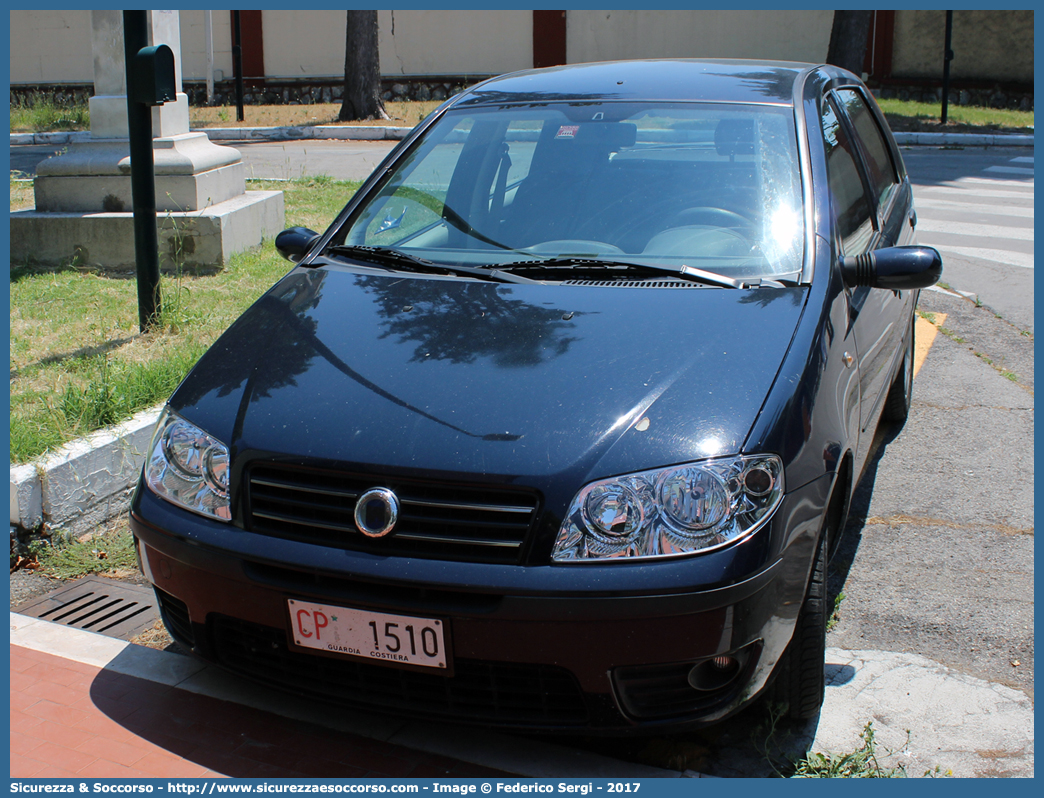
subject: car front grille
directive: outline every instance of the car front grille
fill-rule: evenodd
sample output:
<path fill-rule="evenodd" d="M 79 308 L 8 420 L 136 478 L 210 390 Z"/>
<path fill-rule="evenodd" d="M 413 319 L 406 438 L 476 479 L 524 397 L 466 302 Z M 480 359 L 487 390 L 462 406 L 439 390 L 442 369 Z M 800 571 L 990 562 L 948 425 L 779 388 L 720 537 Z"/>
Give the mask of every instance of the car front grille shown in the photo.
<path fill-rule="evenodd" d="M 537 514 L 537 498 L 533 493 L 496 487 L 436 483 L 406 479 L 378 477 L 277 464 L 253 465 L 248 476 L 248 529 L 261 534 L 299 540 L 337 548 L 362 550 L 381 554 L 500 563 L 518 563 L 523 544 Z M 378 539 L 367 538 L 358 531 L 353 516 L 357 498 L 367 490 L 380 486 L 394 491 L 400 503 L 399 519 L 391 535 Z"/>
<path fill-rule="evenodd" d="M 283 631 L 223 616 L 211 616 L 208 623 L 210 638 L 219 663 L 230 670 L 265 683 L 341 704 L 361 706 L 448 720 L 540 726 L 584 725 L 589 718 L 579 685 L 569 671 L 553 666 L 456 660 L 453 677 L 291 651 Z"/>

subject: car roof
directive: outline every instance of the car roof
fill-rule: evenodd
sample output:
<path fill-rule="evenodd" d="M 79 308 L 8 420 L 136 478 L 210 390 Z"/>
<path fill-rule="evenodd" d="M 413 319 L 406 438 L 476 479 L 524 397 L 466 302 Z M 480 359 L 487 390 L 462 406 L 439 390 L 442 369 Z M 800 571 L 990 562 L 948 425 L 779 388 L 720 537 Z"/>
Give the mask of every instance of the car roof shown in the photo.
<path fill-rule="evenodd" d="M 795 82 L 805 73 L 818 65 L 781 61 L 678 59 L 661 59 L 578 64 L 517 72 L 486 80 L 464 92 L 454 104 L 461 105 L 514 102 L 649 100 L 762 103 L 792 106 Z"/>

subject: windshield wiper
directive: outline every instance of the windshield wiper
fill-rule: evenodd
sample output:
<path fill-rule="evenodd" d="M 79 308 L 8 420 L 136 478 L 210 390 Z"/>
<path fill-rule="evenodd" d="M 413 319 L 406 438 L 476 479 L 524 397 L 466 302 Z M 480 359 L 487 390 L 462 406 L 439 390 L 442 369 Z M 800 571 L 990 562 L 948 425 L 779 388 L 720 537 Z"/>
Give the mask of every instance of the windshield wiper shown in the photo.
<path fill-rule="evenodd" d="M 577 265 L 596 268 L 616 268 L 623 267 L 637 269 L 643 269 L 660 273 L 668 273 L 689 281 L 729 288 L 741 288 L 755 286 L 765 283 L 770 284 L 774 281 L 765 281 L 760 278 L 752 280 L 740 280 L 686 265 L 676 266 L 661 264 L 578 257 L 561 257 L 557 258 L 518 261 L 497 265 L 500 270 L 519 268 L 539 268 Z"/>
<path fill-rule="evenodd" d="M 328 253 L 348 256 L 375 262 L 379 265 L 393 267 L 419 273 L 437 273 L 470 276 L 480 279 L 501 282 L 525 284 L 538 284 L 540 281 L 508 273 L 495 269 L 447 265 L 425 259 L 391 248 L 360 245 L 335 245 L 324 251 Z"/>

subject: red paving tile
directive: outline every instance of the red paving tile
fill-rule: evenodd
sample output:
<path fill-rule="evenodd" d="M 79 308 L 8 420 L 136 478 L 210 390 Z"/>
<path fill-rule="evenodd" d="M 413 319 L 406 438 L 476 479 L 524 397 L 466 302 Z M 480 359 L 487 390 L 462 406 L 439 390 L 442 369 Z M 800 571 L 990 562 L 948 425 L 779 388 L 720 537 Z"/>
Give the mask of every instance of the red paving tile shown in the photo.
<path fill-rule="evenodd" d="M 29 754 L 31 750 L 40 746 L 44 740 L 19 732 L 11 732 L 10 737 L 10 748 L 11 752 L 23 755 Z"/>
<path fill-rule="evenodd" d="M 41 718 L 28 714 L 15 706 L 16 699 L 25 697 L 13 693 L 11 697 L 12 705 L 10 713 L 10 728 L 22 731 L 26 731 L 42 722 Z M 26 708 L 36 703 L 35 701 L 26 702 Z"/>
<path fill-rule="evenodd" d="M 48 763 L 43 762 L 21 754 L 15 753 L 13 750 L 10 755 L 10 773 L 11 777 L 29 777 L 39 775 L 45 775 L 41 772 L 48 769 Z"/>
<path fill-rule="evenodd" d="M 49 742 L 69 748 L 74 748 L 95 736 L 94 734 L 83 730 L 49 721 L 43 721 L 31 730 L 31 736 L 40 740 Z"/>
<path fill-rule="evenodd" d="M 163 752 L 154 752 L 146 755 L 135 764 L 136 768 L 147 772 L 154 777 L 169 778 L 199 778 L 206 772 L 207 768 L 179 757 Z"/>
<path fill-rule="evenodd" d="M 337 778 L 469 775 L 507 775 L 456 760 L 310 724 L 12 645 L 11 650 L 11 775 L 47 777 L 191 778 L 217 775 L 244 778 Z"/>
<path fill-rule="evenodd" d="M 76 750 L 49 742 L 45 742 L 31 753 L 32 757 L 48 763 L 54 763 L 68 770 L 77 771 L 92 764 L 100 758 L 97 754 Z"/>
<path fill-rule="evenodd" d="M 76 748 L 77 750 L 92 755 L 96 758 L 105 760 L 128 767 L 132 766 L 146 754 L 152 751 L 154 747 L 145 740 L 137 739 L 131 742 L 124 742 L 98 737 L 93 737 Z"/>
<path fill-rule="evenodd" d="M 81 710 L 46 699 L 40 699 L 25 710 L 25 714 L 36 717 L 42 720 L 48 720 L 65 725 L 74 725 L 87 717 L 87 713 Z"/>

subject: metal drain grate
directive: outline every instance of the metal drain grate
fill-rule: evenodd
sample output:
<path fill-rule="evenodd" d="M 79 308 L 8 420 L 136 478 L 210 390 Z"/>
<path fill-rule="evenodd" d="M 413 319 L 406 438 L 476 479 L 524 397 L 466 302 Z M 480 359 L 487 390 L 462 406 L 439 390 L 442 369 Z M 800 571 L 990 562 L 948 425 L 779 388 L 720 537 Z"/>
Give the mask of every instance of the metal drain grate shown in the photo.
<path fill-rule="evenodd" d="M 42 596 L 37 597 L 15 608 L 15 612 L 69 626 L 127 640 L 150 627 L 159 617 L 155 596 L 150 588 L 130 583 L 120 582 L 96 576 L 88 576 L 62 586 Z"/>

